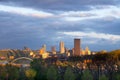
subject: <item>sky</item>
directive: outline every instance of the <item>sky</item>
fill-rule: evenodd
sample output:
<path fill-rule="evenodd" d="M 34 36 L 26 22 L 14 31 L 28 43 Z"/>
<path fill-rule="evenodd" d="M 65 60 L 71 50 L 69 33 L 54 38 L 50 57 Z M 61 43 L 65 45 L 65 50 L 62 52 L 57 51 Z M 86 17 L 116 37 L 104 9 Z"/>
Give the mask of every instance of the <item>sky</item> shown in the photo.
<path fill-rule="evenodd" d="M 44 43 L 47 47 L 47 50 L 51 50 L 51 46 L 56 46 L 58 51 L 59 49 L 59 42 L 62 41 L 65 43 L 65 47 L 71 49 L 74 47 L 74 39 L 77 38 L 81 39 L 81 47 L 83 50 L 87 46 L 88 46 L 90 50 L 95 51 L 105 50 L 110 51 L 118 49 L 120 49 L 120 1 L 118 0 L 0 0 L 0 49 L 9 49 L 7 48 L 14 49 L 21 49 L 25 46 L 26 46 L 32 49 L 40 49 Z"/>

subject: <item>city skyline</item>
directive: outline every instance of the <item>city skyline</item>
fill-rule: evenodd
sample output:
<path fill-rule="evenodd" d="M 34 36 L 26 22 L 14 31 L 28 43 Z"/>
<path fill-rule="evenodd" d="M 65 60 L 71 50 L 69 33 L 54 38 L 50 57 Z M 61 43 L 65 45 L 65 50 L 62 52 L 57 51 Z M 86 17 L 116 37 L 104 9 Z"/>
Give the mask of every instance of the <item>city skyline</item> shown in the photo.
<path fill-rule="evenodd" d="M 97 51 L 104 50 L 111 51 L 116 49 L 120 49 L 120 33 L 119 29 L 120 22 L 119 24 L 120 18 L 120 1 L 118 0 L 110 0 L 112 1 L 106 0 L 89 0 L 87 1 L 83 0 L 79 0 L 75 1 L 71 0 L 68 1 L 64 0 L 59 1 L 57 0 L 9 0 L 1 0 L 0 3 L 0 49 L 12 48 L 13 49 L 20 49 L 24 47 L 25 46 L 29 47 L 32 49 L 38 49 L 42 46 L 40 45 L 46 44 L 47 48 L 47 50 L 51 50 L 51 46 L 56 46 L 57 51 L 59 47 L 59 42 L 62 41 L 65 43 L 65 47 L 69 48 L 73 48 L 74 44 L 73 42 L 74 38 L 80 38 L 81 40 L 81 47 L 84 48 L 87 46 L 93 51 Z"/>

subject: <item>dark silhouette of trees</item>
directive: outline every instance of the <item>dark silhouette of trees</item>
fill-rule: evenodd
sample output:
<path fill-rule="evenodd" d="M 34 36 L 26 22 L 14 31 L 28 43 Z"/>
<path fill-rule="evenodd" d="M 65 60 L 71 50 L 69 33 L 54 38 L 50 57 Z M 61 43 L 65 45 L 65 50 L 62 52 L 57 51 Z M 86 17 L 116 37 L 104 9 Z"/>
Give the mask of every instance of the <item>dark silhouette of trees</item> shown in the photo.
<path fill-rule="evenodd" d="M 1 66 L 0 67 L 0 80 L 5 80 L 7 76 L 7 71 L 5 67 Z"/>
<path fill-rule="evenodd" d="M 93 77 L 89 70 L 84 70 L 83 74 L 81 78 L 83 80 L 93 80 Z"/>
<path fill-rule="evenodd" d="M 47 69 L 47 63 L 46 65 L 43 59 L 34 59 L 32 63 L 31 61 L 31 65 L 30 63 L 32 69 L 36 70 L 37 74 L 36 75 L 35 80 L 46 80 L 46 75 L 47 71 L 46 67 Z"/>
<path fill-rule="evenodd" d="M 19 77 L 19 68 L 8 64 L 9 65 L 6 65 L 7 76 L 8 80 L 15 80 L 19 79 L 20 75 Z"/>
<path fill-rule="evenodd" d="M 100 80 L 109 80 L 108 77 L 104 76 L 106 75 L 101 75 L 99 79 Z"/>
<path fill-rule="evenodd" d="M 58 76 L 57 70 L 54 66 L 50 66 L 47 72 L 47 80 L 57 80 Z"/>
<path fill-rule="evenodd" d="M 120 72 L 116 72 L 118 73 L 115 73 L 113 77 L 114 77 L 114 80 L 120 80 Z"/>
<path fill-rule="evenodd" d="M 64 75 L 64 80 L 75 80 L 75 78 L 76 78 L 74 73 L 73 72 L 71 67 L 67 67 L 67 68 Z"/>

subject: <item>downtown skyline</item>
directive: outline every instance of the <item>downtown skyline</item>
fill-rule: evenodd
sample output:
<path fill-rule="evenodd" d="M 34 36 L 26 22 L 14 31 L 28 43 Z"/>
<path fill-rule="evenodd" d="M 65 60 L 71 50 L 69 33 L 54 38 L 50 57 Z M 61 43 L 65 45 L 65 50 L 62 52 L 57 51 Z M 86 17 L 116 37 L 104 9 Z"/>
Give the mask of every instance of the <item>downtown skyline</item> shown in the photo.
<path fill-rule="evenodd" d="M 46 44 L 49 51 L 51 47 L 52 46 L 56 46 L 58 50 L 59 46 L 59 42 L 62 41 L 65 43 L 65 47 L 69 48 L 73 48 L 74 44 L 73 42 L 74 38 L 80 38 L 81 40 L 81 47 L 84 48 L 87 46 L 93 51 L 107 50 L 109 51 L 117 49 L 120 49 L 120 29 L 119 24 L 120 26 L 119 20 L 120 22 L 120 1 L 118 0 L 110 0 L 112 1 L 106 0 L 86 0 L 88 1 L 82 0 L 78 0 L 76 1 L 70 0 L 69 1 L 63 0 L 60 1 L 56 0 L 8 0 L 0 0 L 0 49 L 11 48 L 15 49 L 22 48 L 25 46 L 29 47 L 32 49 L 38 49 L 42 46 L 40 45 Z"/>

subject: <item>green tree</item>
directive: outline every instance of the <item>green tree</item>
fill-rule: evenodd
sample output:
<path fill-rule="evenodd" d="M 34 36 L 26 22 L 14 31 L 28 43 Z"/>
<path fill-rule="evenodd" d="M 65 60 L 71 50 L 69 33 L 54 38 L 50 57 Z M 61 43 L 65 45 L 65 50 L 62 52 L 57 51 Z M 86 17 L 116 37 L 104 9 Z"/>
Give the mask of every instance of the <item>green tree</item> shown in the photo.
<path fill-rule="evenodd" d="M 17 80 L 19 77 L 19 68 L 11 65 L 6 65 L 5 69 L 6 67 L 7 77 L 9 80 Z M 14 74 L 13 75 L 13 73 L 14 73 Z"/>
<path fill-rule="evenodd" d="M 56 68 L 54 66 L 50 66 L 50 67 L 47 72 L 47 79 L 50 80 L 57 80 L 58 74 Z"/>
<path fill-rule="evenodd" d="M 32 69 L 36 70 L 37 72 L 35 79 L 36 80 L 46 80 L 47 69 L 46 68 L 45 63 L 43 59 L 35 59 L 30 63 L 32 64 L 30 64 Z"/>
<path fill-rule="evenodd" d="M 101 75 L 103 76 L 100 76 L 99 80 L 108 80 L 108 77 L 104 76 L 106 75 Z"/>
<path fill-rule="evenodd" d="M 36 71 L 32 69 L 29 69 L 25 71 L 25 73 L 26 77 L 30 80 L 34 80 L 34 79 L 36 75 Z"/>
<path fill-rule="evenodd" d="M 118 74 L 115 74 L 115 80 L 120 80 L 120 73 L 116 73 Z"/>
<path fill-rule="evenodd" d="M 83 74 L 81 78 L 83 79 L 81 80 L 93 80 L 93 76 L 91 74 L 89 70 L 84 70 Z"/>
<path fill-rule="evenodd" d="M 0 80 L 5 80 L 7 76 L 7 72 L 5 67 L 1 66 L 0 67 Z"/>
<path fill-rule="evenodd" d="M 116 76 L 116 80 L 120 80 L 120 74 L 117 74 Z"/>
<path fill-rule="evenodd" d="M 19 71 L 19 76 L 20 74 L 19 80 L 26 80 L 25 69 L 26 68 L 21 67 Z"/>
<path fill-rule="evenodd" d="M 67 68 L 64 75 L 64 80 L 75 80 L 75 74 L 73 73 L 71 68 L 69 67 L 67 67 Z"/>

